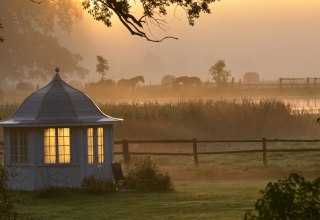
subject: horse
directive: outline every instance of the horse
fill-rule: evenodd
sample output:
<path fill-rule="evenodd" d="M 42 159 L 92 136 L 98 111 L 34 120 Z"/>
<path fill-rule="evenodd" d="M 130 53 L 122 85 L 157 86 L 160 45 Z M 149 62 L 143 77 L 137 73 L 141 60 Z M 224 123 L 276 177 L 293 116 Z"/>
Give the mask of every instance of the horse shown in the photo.
<path fill-rule="evenodd" d="M 135 88 L 138 82 L 140 82 L 144 83 L 145 81 L 144 82 L 144 77 L 142 76 L 138 76 L 128 79 L 122 79 L 117 82 L 117 87 L 122 87 Z"/>
<path fill-rule="evenodd" d="M 194 77 L 196 76 L 191 77 L 185 76 L 180 76 L 182 77 L 177 77 L 176 80 L 176 84 L 182 84 L 184 88 L 185 87 L 189 87 L 193 86 L 200 87 L 201 85 L 201 81 L 199 77 Z"/>

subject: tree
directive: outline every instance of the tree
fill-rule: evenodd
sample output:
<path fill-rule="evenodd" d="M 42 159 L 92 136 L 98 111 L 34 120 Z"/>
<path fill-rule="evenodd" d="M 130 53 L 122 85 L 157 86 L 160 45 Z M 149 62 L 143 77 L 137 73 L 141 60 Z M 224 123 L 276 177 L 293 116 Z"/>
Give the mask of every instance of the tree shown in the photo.
<path fill-rule="evenodd" d="M 3 42 L 4 40 L 3 36 L 0 36 L 0 42 Z M 3 29 L 3 26 L 1 22 L 0 23 L 0 29 Z"/>
<path fill-rule="evenodd" d="M 178 39 L 176 37 L 168 36 L 161 39 L 151 39 L 144 29 L 149 29 L 149 25 L 154 25 L 164 30 L 166 29 L 166 22 L 161 18 L 167 14 L 167 8 L 170 6 L 174 6 L 177 8 L 182 8 L 185 12 L 190 25 L 194 25 L 196 19 L 200 17 L 200 13 L 212 13 L 208 5 L 219 0 L 139 0 L 138 3 L 141 3 L 142 10 L 141 14 L 137 15 L 133 12 L 132 8 L 136 1 L 124 0 L 83 0 L 83 6 L 96 20 L 101 21 L 108 27 L 112 26 L 111 18 L 115 14 L 126 28 L 131 34 L 145 38 L 149 41 L 160 42 L 168 38 Z"/>
<path fill-rule="evenodd" d="M 7 183 L 8 181 L 8 173 L 3 164 L 2 166 L 2 161 L 0 161 L 0 219 L 18 219 L 18 214 L 15 207 L 13 198 L 14 196 L 12 192 L 9 188 Z"/>
<path fill-rule="evenodd" d="M 100 78 L 104 79 L 106 74 L 110 67 L 109 68 L 108 61 L 101 56 L 97 55 L 99 56 L 96 56 L 98 64 L 97 62 L 96 67 L 96 72 L 100 73 L 102 77 Z"/>
<path fill-rule="evenodd" d="M 220 60 L 214 64 L 209 70 L 209 74 L 211 74 L 217 85 L 217 86 L 221 86 L 225 84 L 228 80 L 228 77 L 231 76 L 230 71 L 226 71 L 225 68 L 226 67 L 225 62 L 224 60 Z"/>
<path fill-rule="evenodd" d="M 4 37 L 4 42 L 0 44 L 0 81 L 5 79 L 16 80 L 22 80 L 28 78 L 39 78 L 46 79 L 46 77 L 54 74 L 54 69 L 57 65 L 63 69 L 61 73 L 64 77 L 68 74 L 74 74 L 82 78 L 89 72 L 78 63 L 83 59 L 79 54 L 72 52 L 61 45 L 55 36 L 56 30 L 70 31 L 73 24 L 79 21 L 82 17 L 83 10 L 81 3 L 77 0 L 64 1 L 62 0 L 46 0 L 41 2 L 34 0 L 2 0 L 0 10 L 3 34 L 0 35 Z M 31 2 L 40 3 L 42 4 L 35 4 Z"/>
<path fill-rule="evenodd" d="M 250 210 L 246 212 L 244 219 L 247 220 L 280 219 L 306 219 L 313 220 L 320 219 L 320 178 L 310 181 L 305 180 L 303 176 L 296 173 L 291 173 L 288 178 L 283 180 L 279 180 L 275 183 L 269 182 L 264 190 L 260 192 L 264 196 L 256 201 L 255 206 L 256 213 L 254 213 Z"/>

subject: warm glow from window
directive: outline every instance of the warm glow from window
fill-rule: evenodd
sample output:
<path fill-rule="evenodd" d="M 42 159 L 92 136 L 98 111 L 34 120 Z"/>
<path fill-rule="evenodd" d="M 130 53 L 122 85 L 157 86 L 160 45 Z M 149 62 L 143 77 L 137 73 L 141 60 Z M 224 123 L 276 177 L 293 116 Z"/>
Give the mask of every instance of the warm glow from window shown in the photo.
<path fill-rule="evenodd" d="M 49 128 L 44 130 L 44 158 L 45 164 L 49 164 L 56 163 L 56 143 L 55 132 L 55 128 Z"/>
<path fill-rule="evenodd" d="M 103 128 L 101 127 L 100 126 L 97 130 L 98 150 L 98 163 L 104 163 L 104 147 L 103 132 Z"/>
<path fill-rule="evenodd" d="M 59 163 L 70 163 L 70 129 L 68 128 L 58 128 L 58 147 Z"/>
<path fill-rule="evenodd" d="M 44 160 L 45 164 L 62 163 L 70 163 L 70 129 L 68 128 L 48 128 L 44 130 Z"/>
<path fill-rule="evenodd" d="M 87 153 L 88 157 L 88 164 L 93 164 L 94 160 L 94 143 L 93 128 L 88 128 L 87 131 L 87 137 L 88 155 Z"/>

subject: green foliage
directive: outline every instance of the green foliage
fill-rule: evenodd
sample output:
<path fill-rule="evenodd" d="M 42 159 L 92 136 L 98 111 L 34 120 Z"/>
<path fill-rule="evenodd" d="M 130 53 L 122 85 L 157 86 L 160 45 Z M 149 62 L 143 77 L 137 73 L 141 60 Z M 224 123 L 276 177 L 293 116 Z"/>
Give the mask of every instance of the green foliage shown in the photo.
<path fill-rule="evenodd" d="M 279 180 L 275 183 L 271 182 L 267 184 L 266 189 L 261 192 L 263 196 L 255 202 L 255 209 L 256 213 L 252 213 L 252 211 L 247 211 L 244 218 L 246 220 L 263 219 L 295 219 L 300 220 L 305 219 L 312 220 L 316 220 L 320 219 L 320 178 L 310 181 L 305 180 L 303 176 L 296 173 L 291 173 L 287 179 L 283 180 Z"/>
<path fill-rule="evenodd" d="M 226 65 L 224 60 L 220 60 L 214 64 L 209 70 L 209 75 L 210 73 L 217 84 L 217 86 L 221 86 L 227 83 L 228 79 L 228 78 L 231 74 L 230 75 L 230 71 L 226 71 L 225 69 Z"/>
<path fill-rule="evenodd" d="M 110 180 L 105 180 L 95 179 L 95 178 L 91 176 L 84 178 L 84 179 L 82 183 L 82 187 L 84 191 L 85 192 L 95 194 L 108 193 L 117 191 L 116 190 L 116 186 L 114 182 Z"/>
<path fill-rule="evenodd" d="M 173 189 L 173 188 L 170 176 L 166 173 L 163 174 L 159 169 L 155 163 L 151 160 L 150 156 L 145 156 L 147 157 L 141 158 L 139 159 L 137 163 L 135 163 L 134 168 L 128 171 L 128 178 L 126 182 L 125 183 L 125 187 L 131 189 L 135 189 L 141 191 L 168 191 Z"/>
<path fill-rule="evenodd" d="M 14 194 L 12 190 L 10 190 L 7 184 L 8 178 L 8 173 L 6 169 L 2 164 L 2 161 L 0 161 L 0 219 L 19 219 L 19 214 L 16 210 L 14 202 Z"/>

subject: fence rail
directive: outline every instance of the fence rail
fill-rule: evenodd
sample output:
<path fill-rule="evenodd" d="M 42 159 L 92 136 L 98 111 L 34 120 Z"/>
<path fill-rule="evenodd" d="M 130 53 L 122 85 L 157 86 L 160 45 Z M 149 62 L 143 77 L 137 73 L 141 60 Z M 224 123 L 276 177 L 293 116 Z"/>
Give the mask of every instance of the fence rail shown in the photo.
<path fill-rule="evenodd" d="M 194 164 L 197 166 L 199 163 L 199 155 L 208 155 L 231 154 L 239 154 L 262 153 L 262 160 L 263 164 L 267 165 L 267 153 L 284 152 L 282 153 L 315 152 L 320 152 L 320 148 L 298 148 L 290 149 L 286 148 L 270 149 L 267 148 L 267 143 L 283 142 L 286 143 L 320 143 L 320 139 L 267 139 L 265 138 L 253 140 L 198 140 L 195 138 L 191 139 L 177 140 L 129 140 L 115 141 L 114 144 L 117 145 L 122 145 L 122 152 L 113 152 L 118 155 L 123 155 L 124 161 L 125 163 L 129 163 L 132 155 L 157 155 L 180 156 L 193 156 Z M 193 151 L 189 153 L 158 152 L 146 152 L 148 151 L 140 152 L 130 152 L 129 148 L 129 144 L 184 144 L 193 144 L 189 147 Z M 222 151 L 198 151 L 198 144 L 202 143 L 261 143 L 261 148 L 259 149 L 230 150 Z"/>
<path fill-rule="evenodd" d="M 162 156 L 160 155 L 177 156 L 193 156 L 194 165 L 198 166 L 199 162 L 199 155 L 210 155 L 233 154 L 239 154 L 262 153 L 262 160 L 263 164 L 267 165 L 267 153 L 281 153 L 290 153 L 313 152 L 320 152 L 320 148 L 295 148 L 291 149 L 287 148 L 267 149 L 267 143 L 283 142 L 286 143 L 320 143 L 320 139 L 266 139 L 266 138 L 251 140 L 198 140 L 195 138 L 191 139 L 171 140 L 130 140 L 114 141 L 114 145 L 122 145 L 122 151 L 117 151 L 113 153 L 117 155 L 122 155 L 125 163 L 129 163 L 131 159 L 131 155 L 155 155 Z M 136 152 L 130 152 L 129 144 L 190 144 L 190 149 L 193 152 L 174 153 L 176 152 L 154 152 L 150 151 Z M 198 144 L 202 143 L 261 143 L 261 148 L 259 149 L 230 150 L 222 151 L 198 151 Z M 0 142 L 0 157 L 3 153 L 3 142 Z"/>

